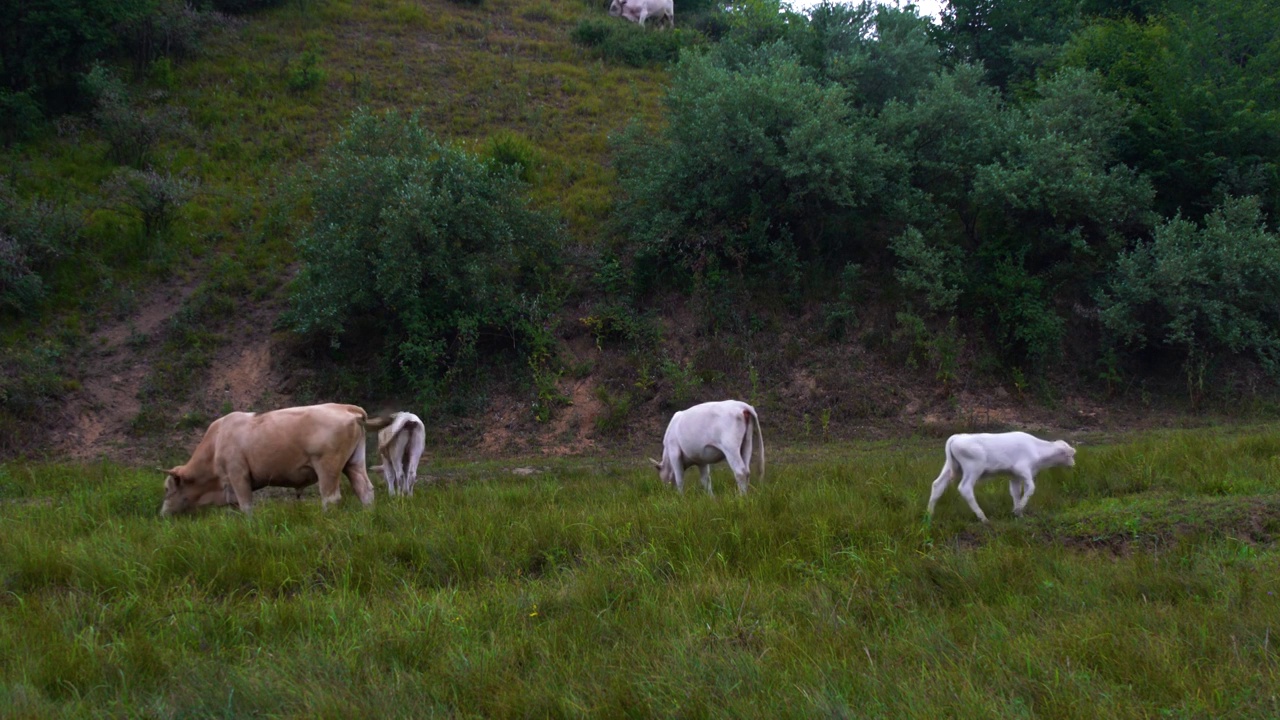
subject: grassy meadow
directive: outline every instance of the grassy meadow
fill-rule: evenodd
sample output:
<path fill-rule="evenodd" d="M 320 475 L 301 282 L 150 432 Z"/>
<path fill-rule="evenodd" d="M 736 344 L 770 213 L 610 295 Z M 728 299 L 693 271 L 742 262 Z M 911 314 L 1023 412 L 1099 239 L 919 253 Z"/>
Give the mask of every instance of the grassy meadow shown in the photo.
<path fill-rule="evenodd" d="M 1280 716 L 1280 553 L 1280 433 L 1268 428 L 1161 432 L 1081 445 L 1076 468 L 1045 471 L 1025 520 L 1014 520 L 1004 481 L 981 485 L 978 498 L 994 522 L 983 528 L 952 489 L 929 525 L 923 508 L 942 459 L 940 439 L 774 449 L 766 480 L 739 499 L 723 466 L 712 472 L 718 495 L 709 499 L 694 482 L 683 497 L 662 486 L 640 457 L 463 461 L 428 458 L 423 471 L 437 480 L 409 499 L 384 496 L 366 512 L 347 490 L 341 506 L 323 513 L 316 495 L 260 494 L 251 518 L 226 509 L 161 521 L 159 473 L 112 465 L 0 465 L 0 714 L 9 717 L 395 717 L 470 716 L 1252 718 Z M 524 464 L 539 470 L 527 478 L 511 472 Z"/>

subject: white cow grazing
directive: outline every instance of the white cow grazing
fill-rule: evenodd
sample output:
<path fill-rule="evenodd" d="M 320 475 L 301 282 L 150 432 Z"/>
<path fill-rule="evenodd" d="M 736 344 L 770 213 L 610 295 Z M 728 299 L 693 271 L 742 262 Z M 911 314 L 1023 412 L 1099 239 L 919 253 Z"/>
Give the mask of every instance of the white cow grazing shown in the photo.
<path fill-rule="evenodd" d="M 646 19 L 655 16 L 660 24 L 665 19 L 670 27 L 674 27 L 674 11 L 673 0 L 612 0 L 609 10 L 610 15 L 616 17 L 622 17 L 643 27 Z"/>
<path fill-rule="evenodd" d="M 763 438 L 756 412 L 752 406 L 735 399 L 700 404 L 674 414 L 664 435 L 662 461 L 650 460 L 657 468 L 661 480 L 683 492 L 684 470 L 695 465 L 699 467 L 701 484 L 710 495 L 714 495 L 710 479 L 710 465 L 725 460 L 733 472 L 741 495 L 747 493 L 753 447 L 752 428 L 759 438 L 760 452 L 760 480 L 764 479 L 765 459 Z"/>
<path fill-rule="evenodd" d="M 1064 441 L 1045 441 L 1023 432 L 963 434 L 952 435 L 945 444 L 946 459 L 940 475 L 933 483 L 931 496 L 928 505 L 928 515 L 932 515 L 936 503 L 952 481 L 957 471 L 963 474 L 957 489 L 978 517 L 985 523 L 989 520 L 976 501 L 973 487 L 985 476 L 1003 473 L 1011 474 L 1009 489 L 1014 503 L 1014 514 L 1020 517 L 1035 490 L 1034 476 L 1042 469 L 1060 466 L 1074 466 L 1075 449 Z"/>
<path fill-rule="evenodd" d="M 404 494 L 411 496 L 416 483 L 418 466 L 425 447 L 425 426 L 418 416 L 408 412 L 399 412 L 394 415 L 392 423 L 379 432 L 379 453 L 383 463 L 371 469 L 381 472 L 385 477 L 390 495 Z"/>

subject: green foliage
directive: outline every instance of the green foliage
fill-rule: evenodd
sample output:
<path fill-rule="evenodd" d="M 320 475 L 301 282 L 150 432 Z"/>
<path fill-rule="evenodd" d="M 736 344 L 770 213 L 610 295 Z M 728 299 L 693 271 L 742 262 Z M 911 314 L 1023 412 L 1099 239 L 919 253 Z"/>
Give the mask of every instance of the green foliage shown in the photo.
<path fill-rule="evenodd" d="M 0 144 L 7 145 L 31 137 L 43 121 L 43 113 L 32 89 L 14 92 L 0 87 Z"/>
<path fill-rule="evenodd" d="M 1209 360 L 1221 354 L 1251 354 L 1271 375 L 1280 377 L 1280 258 L 1280 236 L 1267 229 L 1256 198 L 1232 199 L 1206 217 L 1202 228 L 1180 216 L 1158 226 L 1150 242 L 1141 242 L 1118 258 L 1114 275 L 1099 298 L 1102 325 L 1133 352 L 1150 348 L 1166 350 L 1179 359 L 1191 377 L 1200 372 Z"/>
<path fill-rule="evenodd" d="M 843 339 L 852 329 L 858 318 L 858 308 L 865 295 L 865 289 L 868 284 L 863 275 L 862 266 L 850 262 L 842 270 L 839 282 L 839 291 L 835 300 L 827 304 L 824 310 L 824 320 L 828 336 L 834 339 Z"/>
<path fill-rule="evenodd" d="M 136 217 L 141 222 L 144 245 L 150 249 L 167 239 L 182 207 L 190 200 L 197 186 L 191 179 L 152 169 L 140 170 L 121 168 L 114 173 L 104 186 L 104 192 L 122 212 Z"/>
<path fill-rule="evenodd" d="M 504 130 L 496 133 L 488 138 L 481 149 L 481 154 L 490 160 L 509 169 L 522 182 L 531 185 L 536 183 L 545 163 L 543 154 L 530 140 L 519 134 Z"/>
<path fill-rule="evenodd" d="M 204 12 L 192 4 L 179 0 L 155 0 L 149 4 L 147 11 L 129 18 L 112 29 L 119 38 L 124 52 L 132 59 L 135 69 L 141 70 L 163 57 L 178 59 L 192 56 L 199 51 L 203 39 L 217 22 L 217 17 L 214 13 Z"/>
<path fill-rule="evenodd" d="M 595 18 L 589 17 L 580 21 L 570 34 L 576 43 L 593 49 L 608 61 L 638 68 L 673 63 L 678 59 L 682 48 L 697 44 L 700 37 L 697 33 L 679 28 L 660 31 L 616 18 Z"/>
<path fill-rule="evenodd" d="M 666 100 L 668 125 L 656 135 L 635 125 L 617 139 L 619 179 L 626 195 L 619 209 L 620 224 L 636 242 L 642 261 L 656 268 L 673 267 L 684 277 L 708 274 L 716 268 L 767 274 L 771 281 L 784 289 L 795 282 L 795 267 L 808 258 L 857 256 L 859 249 L 846 226 L 885 190 L 891 160 L 869 131 L 867 118 L 849 109 L 844 89 L 818 81 L 800 62 L 787 44 L 777 43 L 757 48 L 734 46 L 704 54 L 681 56 Z"/>
<path fill-rule="evenodd" d="M 47 298 L 48 278 L 56 263 L 76 251 L 81 243 L 83 223 L 79 209 L 71 204 L 20 198 L 7 181 L 0 180 L 0 313 L 13 313 L 20 316 L 37 314 Z"/>
<path fill-rule="evenodd" d="M 0 5 L 5 27 L 0 42 L 0 88 L 13 92 L 30 92 L 48 111 L 61 112 L 80 105 L 79 78 L 95 60 L 104 58 L 117 49 L 119 41 L 115 28 L 146 16 L 153 6 L 153 0 L 5 0 Z"/>
<path fill-rule="evenodd" d="M 1158 190 L 1158 207 L 1167 217 L 1179 212 L 1195 221 L 1231 196 L 1257 195 L 1265 212 L 1273 216 L 1280 206 L 1280 95 L 1275 90 L 1280 71 L 1280 37 L 1273 31 L 1277 24 L 1276 4 L 1263 0 L 1228 0 L 1213 3 L 1173 3 L 1144 19 L 1127 17 L 1097 22 L 1076 35 L 1065 49 L 1064 62 L 1101 71 L 1110 87 L 1133 101 L 1136 109 L 1125 148 L 1125 161 L 1148 173 Z"/>
<path fill-rule="evenodd" d="M 488 164 L 432 135 L 417 118 L 356 112 L 337 144 L 326 152 L 323 166 L 313 176 L 315 219 L 298 244 L 303 264 L 286 322 L 299 333 L 328 339 L 334 349 L 345 343 L 376 346 L 390 377 L 407 382 L 424 403 L 433 401 L 443 378 L 459 378 L 475 371 L 493 351 L 511 351 L 518 357 L 535 358 L 546 345 L 549 282 L 557 267 L 558 230 L 551 217 L 529 208 L 521 184 L 500 165 Z"/>
<path fill-rule="evenodd" d="M 297 93 L 304 93 L 320 86 L 326 78 L 326 73 L 320 65 L 319 53 L 314 49 L 307 49 L 295 62 L 290 64 L 286 78 L 286 84 L 290 91 Z"/>
<path fill-rule="evenodd" d="M 905 364 L 912 369 L 923 367 L 934 372 L 934 379 L 946 387 L 958 380 L 959 366 L 959 355 L 964 345 L 964 339 L 960 333 L 956 316 L 950 317 L 944 330 L 934 332 L 929 329 L 923 318 L 909 311 L 899 311 L 895 315 L 898 326 L 893 333 L 893 338 L 905 347 Z"/>
<path fill-rule="evenodd" d="M 60 340 L 47 340 L 38 342 L 25 342 L 9 347 L 0 348 L 0 454 L 10 457 L 30 449 L 26 444 L 37 445 L 40 441 L 39 435 L 47 430 L 39 422 L 56 410 L 60 401 L 71 388 L 64 376 L 64 360 L 67 354 L 66 344 Z"/>
<path fill-rule="evenodd" d="M 21 119 L 22 133 L 29 133 L 35 110 L 55 114 L 82 109 L 91 101 L 80 79 L 98 63 L 126 57 L 139 71 L 160 57 L 186 58 L 198 50 L 203 38 L 219 20 L 217 15 L 180 0 L 3 0 L 0 4 L 0 16 L 5 18 L 5 30 L 0 36 L 0 97 L 7 103 L 22 97 L 27 116 Z M 9 117 L 7 122 L 17 124 L 17 118 Z"/>
<path fill-rule="evenodd" d="M 108 156 L 111 161 L 140 168 L 150 163 L 153 151 L 162 140 L 181 136 L 186 129 L 181 110 L 169 105 L 147 107 L 137 101 L 122 79 L 113 70 L 96 63 L 83 80 L 83 86 L 87 95 L 93 99 L 94 107 L 92 114 L 95 125 L 109 144 Z"/>
<path fill-rule="evenodd" d="M 940 51 L 929 35 L 930 24 L 928 18 L 918 15 L 914 6 L 899 9 L 865 0 L 858 5 L 824 2 L 811 9 L 808 23 L 793 23 L 786 36 L 804 62 L 827 78 L 846 87 L 855 106 L 877 108 L 894 99 L 909 99 L 929 83 L 931 75 L 939 69 Z"/>
<path fill-rule="evenodd" d="M 681 362 L 666 357 L 660 364 L 661 375 L 669 384 L 671 392 L 668 405 L 683 406 L 695 399 L 695 395 L 702 384 L 702 377 L 696 372 L 692 359 Z"/>
<path fill-rule="evenodd" d="M 891 247 L 898 259 L 896 279 L 907 290 L 920 295 L 931 312 L 944 314 L 952 312 L 960 295 L 960 286 L 963 279 L 962 257 L 957 246 L 944 243 L 930 244 L 920 231 L 913 227 L 909 227 L 906 231 L 891 242 Z"/>
<path fill-rule="evenodd" d="M 1038 70 L 1052 60 L 1083 21 L 1078 3 L 1073 0 L 948 0 L 940 15 L 936 36 L 954 63 L 981 64 L 991 85 L 1002 89 L 1033 81 Z"/>
<path fill-rule="evenodd" d="M 882 117 L 886 138 L 904 148 L 912 168 L 912 186 L 921 193 L 903 213 L 914 225 L 892 243 L 898 261 L 897 278 L 909 291 L 921 294 L 932 311 L 948 314 L 955 306 L 989 320 L 990 336 L 1008 363 L 1038 367 L 1059 356 L 1066 327 L 1065 309 L 1088 301 L 1125 239 L 1148 227 L 1153 193 L 1149 183 L 1117 160 L 1117 146 L 1128 108 L 1117 96 L 1101 89 L 1095 75 L 1068 70 L 1039 81 L 1027 102 L 1008 106 L 982 81 L 978 68 L 962 67 L 944 74 L 912 104 L 890 103 Z"/>

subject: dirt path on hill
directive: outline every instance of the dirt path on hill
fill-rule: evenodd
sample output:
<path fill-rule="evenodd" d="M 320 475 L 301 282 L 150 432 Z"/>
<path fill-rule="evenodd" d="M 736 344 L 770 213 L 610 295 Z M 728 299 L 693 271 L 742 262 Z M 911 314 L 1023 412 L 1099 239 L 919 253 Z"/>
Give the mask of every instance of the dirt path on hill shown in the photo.
<path fill-rule="evenodd" d="M 106 457 L 119 460 L 129 451 L 128 440 L 130 426 L 142 406 L 137 396 L 151 368 L 150 352 L 165 323 L 177 312 L 196 289 L 196 283 L 183 280 L 156 287 L 142 298 L 136 311 L 125 317 L 106 317 L 89 337 L 81 362 L 80 390 L 68 396 L 64 415 L 71 421 L 60 431 L 54 433 L 53 456 L 79 460 Z"/>

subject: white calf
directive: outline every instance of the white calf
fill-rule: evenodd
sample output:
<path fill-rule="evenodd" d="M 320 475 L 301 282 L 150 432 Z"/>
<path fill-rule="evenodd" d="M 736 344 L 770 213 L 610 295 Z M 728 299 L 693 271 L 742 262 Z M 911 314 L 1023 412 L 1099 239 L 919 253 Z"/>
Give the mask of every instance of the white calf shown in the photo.
<path fill-rule="evenodd" d="M 748 404 L 734 400 L 704 403 L 674 414 L 664 435 L 662 461 L 650 460 L 658 469 L 659 476 L 665 483 L 674 485 L 678 491 L 683 492 L 684 470 L 695 465 L 699 466 L 701 484 L 710 495 L 714 495 L 710 479 L 710 465 L 725 460 L 734 474 L 740 493 L 745 494 L 748 488 L 753 442 L 752 428 L 759 438 L 760 452 L 760 480 L 764 479 L 765 467 L 764 443 L 756 411 Z"/>
<path fill-rule="evenodd" d="M 946 459 L 940 475 L 933 483 L 931 496 L 928 505 L 928 515 L 932 515 L 936 503 L 959 471 L 963 475 L 957 489 L 978 517 L 985 523 L 989 521 L 976 501 L 974 487 L 978 481 L 987 476 L 1002 473 L 1011 474 L 1009 489 L 1013 499 L 1015 515 L 1021 517 L 1028 502 L 1035 490 L 1034 476 L 1042 469 L 1060 466 L 1074 466 L 1075 449 L 1064 441 L 1045 441 L 1023 432 L 955 434 L 946 441 Z"/>
<path fill-rule="evenodd" d="M 379 432 L 379 453 L 383 463 L 371 469 L 381 472 L 385 477 L 390 495 L 404 494 L 412 495 L 416 483 L 418 466 L 425 447 L 425 426 L 416 415 L 406 412 L 395 413 L 392 424 Z"/>

